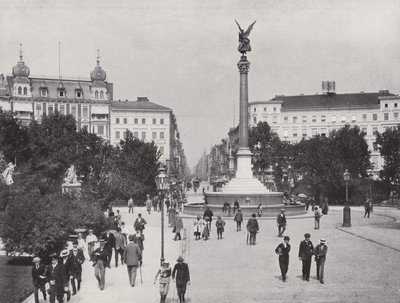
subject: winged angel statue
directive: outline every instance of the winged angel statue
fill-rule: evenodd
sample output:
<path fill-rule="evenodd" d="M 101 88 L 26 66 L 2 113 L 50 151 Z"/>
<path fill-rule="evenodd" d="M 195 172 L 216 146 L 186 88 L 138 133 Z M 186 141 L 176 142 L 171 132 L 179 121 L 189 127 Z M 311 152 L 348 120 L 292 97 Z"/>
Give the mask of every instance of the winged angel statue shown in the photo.
<path fill-rule="evenodd" d="M 244 55 L 247 53 L 245 52 L 250 52 L 251 50 L 249 35 L 256 21 L 255 21 L 250 25 L 246 31 L 244 31 L 236 20 L 235 21 L 240 31 L 239 34 L 239 42 L 238 51 Z"/>

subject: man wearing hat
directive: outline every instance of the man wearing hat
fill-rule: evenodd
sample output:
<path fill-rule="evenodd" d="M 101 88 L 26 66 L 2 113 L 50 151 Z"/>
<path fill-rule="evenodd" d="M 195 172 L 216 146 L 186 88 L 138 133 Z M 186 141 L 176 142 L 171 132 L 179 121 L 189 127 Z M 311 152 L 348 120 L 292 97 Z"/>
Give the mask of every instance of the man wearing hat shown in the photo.
<path fill-rule="evenodd" d="M 87 243 L 89 259 L 92 261 L 92 257 L 94 250 L 95 243 L 99 240 L 97 238 L 94 234 L 92 229 L 89 229 L 88 234 L 86 238 L 86 243 Z"/>
<path fill-rule="evenodd" d="M 321 284 L 324 284 L 324 266 L 328 247 L 326 245 L 326 240 L 324 239 L 320 239 L 320 244 L 316 246 L 314 251 L 316 264 L 317 278 L 318 279 L 319 279 Z"/>
<path fill-rule="evenodd" d="M 310 237 L 311 237 L 309 233 L 304 234 L 305 239 L 300 244 L 299 248 L 299 252 L 298 256 L 299 258 L 302 262 L 302 279 L 308 281 L 309 281 L 311 263 L 311 259 L 313 254 L 314 254 L 314 248 L 312 242 L 310 241 Z"/>
<path fill-rule="evenodd" d="M 197 217 L 195 221 L 194 222 L 194 232 L 195 240 L 199 240 L 201 236 L 201 233 L 204 227 L 204 223 L 200 215 L 197 215 Z"/>
<path fill-rule="evenodd" d="M 172 278 L 174 281 L 176 277 L 176 287 L 179 300 L 180 303 L 185 302 L 185 294 L 187 285 L 190 285 L 190 277 L 189 268 L 187 263 L 184 263 L 184 259 L 180 255 L 177 260 L 178 263 L 174 266 L 172 273 Z"/>
<path fill-rule="evenodd" d="M 50 303 L 54 303 L 56 299 L 60 303 L 64 303 L 64 293 L 68 291 L 68 276 L 62 261 L 56 253 L 49 256 L 52 258 L 52 263 L 47 268 L 47 280 L 50 286 L 49 291 L 49 297 Z"/>
<path fill-rule="evenodd" d="M 69 287 L 69 278 L 71 274 L 71 261 L 69 257 L 69 252 L 67 248 L 63 250 L 62 250 L 60 254 L 60 257 L 62 261 L 62 266 L 63 264 L 67 277 L 66 276 L 65 287 L 65 292 L 67 295 L 67 301 L 70 301 L 71 293 Z"/>
<path fill-rule="evenodd" d="M 95 250 L 92 255 L 93 265 L 95 268 L 95 276 L 98 281 L 98 283 L 100 290 L 103 290 L 105 286 L 105 279 L 106 267 L 109 267 L 108 260 L 109 262 L 109 256 L 108 251 L 105 247 L 106 241 L 102 238 L 100 241 L 100 247 Z"/>
<path fill-rule="evenodd" d="M 247 230 L 250 235 L 249 242 L 250 245 L 255 245 L 256 243 L 256 235 L 259 230 L 259 227 L 258 222 L 256 218 L 256 216 L 253 212 L 252 216 L 249 219 L 247 223 Z"/>
<path fill-rule="evenodd" d="M 123 259 L 127 267 L 127 268 L 128 273 L 130 286 L 134 288 L 135 284 L 137 268 L 141 263 L 142 257 L 142 253 L 140 247 L 134 241 L 135 238 L 134 235 L 129 235 L 128 239 L 129 243 L 126 247 L 124 251 L 124 254 Z"/>
<path fill-rule="evenodd" d="M 287 220 L 286 222 L 285 210 L 283 209 L 280 210 L 282 211 L 278 214 L 277 219 L 278 233 L 278 237 L 282 237 L 285 230 L 286 230 Z"/>
<path fill-rule="evenodd" d="M 35 303 L 39 303 L 39 290 L 41 291 L 44 299 L 46 302 L 46 292 L 45 288 L 46 280 L 46 268 L 45 266 L 40 264 L 40 258 L 36 256 L 33 260 L 34 265 L 32 268 L 32 280 L 33 284 L 34 294 Z"/>
<path fill-rule="evenodd" d="M 137 218 L 136 219 L 134 223 L 134 228 L 135 230 L 139 230 L 142 235 L 143 233 L 144 228 L 145 230 L 145 226 L 147 223 L 145 219 L 143 219 L 141 213 L 139 213 Z"/>
<path fill-rule="evenodd" d="M 102 240 L 103 238 L 105 241 L 105 247 L 103 247 L 107 250 L 108 254 L 108 267 L 110 268 L 112 256 L 112 253 L 115 246 L 115 238 L 111 230 L 107 230 L 102 236 Z"/>
<path fill-rule="evenodd" d="M 126 242 L 126 238 L 122 233 L 121 227 L 120 229 L 119 226 L 116 230 L 115 239 L 115 248 L 114 246 L 115 252 L 115 267 L 118 267 L 118 255 L 120 255 L 122 265 L 124 264 L 123 257 L 123 253 L 127 243 Z"/>
<path fill-rule="evenodd" d="M 236 212 L 234 218 L 235 223 L 236 221 L 237 231 L 241 231 L 241 224 L 243 220 L 243 215 L 240 208 L 238 208 Z"/>
<path fill-rule="evenodd" d="M 290 238 L 287 236 L 284 237 L 284 242 L 279 244 L 275 250 L 276 254 L 280 255 L 279 256 L 279 264 L 281 272 L 283 282 L 286 282 L 286 275 L 288 270 L 289 260 L 289 254 L 291 247 L 289 243 Z"/>
<path fill-rule="evenodd" d="M 181 216 L 180 216 L 178 212 L 176 212 L 175 219 L 174 227 L 175 233 L 174 241 L 180 240 L 182 239 L 181 236 L 181 230 L 183 230 L 183 220 Z"/>
<path fill-rule="evenodd" d="M 169 288 L 170 279 L 171 275 L 171 268 L 169 267 L 169 263 L 165 262 L 165 258 L 161 258 L 161 266 L 159 270 L 157 272 L 155 277 L 154 284 L 156 283 L 158 277 L 159 275 L 159 281 L 160 285 L 159 289 L 161 298 L 160 299 L 160 303 L 165 303 Z"/>
<path fill-rule="evenodd" d="M 74 239 L 73 244 L 73 248 L 70 250 L 68 259 L 69 261 L 69 274 L 71 278 L 72 291 L 72 295 L 75 295 L 80 289 L 80 287 L 82 279 L 82 264 L 84 263 L 85 259 L 83 252 L 84 251 L 79 248 L 78 247 L 78 241 Z"/>
<path fill-rule="evenodd" d="M 209 222 L 209 227 L 211 232 L 211 226 L 213 214 L 212 209 L 211 211 L 207 205 L 205 212 L 204 210 L 203 219 L 204 220 L 207 222 Z"/>

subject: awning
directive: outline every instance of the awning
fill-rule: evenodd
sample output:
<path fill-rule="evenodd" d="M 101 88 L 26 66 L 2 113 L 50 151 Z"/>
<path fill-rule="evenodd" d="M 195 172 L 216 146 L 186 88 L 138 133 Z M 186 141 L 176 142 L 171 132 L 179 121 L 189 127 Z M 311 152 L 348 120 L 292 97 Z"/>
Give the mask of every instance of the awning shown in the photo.
<path fill-rule="evenodd" d="M 109 107 L 107 106 L 94 106 L 92 105 L 91 109 L 91 113 L 94 114 L 109 114 Z"/>
<path fill-rule="evenodd" d="M 32 103 L 26 103 L 18 102 L 14 102 L 13 105 L 13 111 L 16 112 L 33 112 Z"/>

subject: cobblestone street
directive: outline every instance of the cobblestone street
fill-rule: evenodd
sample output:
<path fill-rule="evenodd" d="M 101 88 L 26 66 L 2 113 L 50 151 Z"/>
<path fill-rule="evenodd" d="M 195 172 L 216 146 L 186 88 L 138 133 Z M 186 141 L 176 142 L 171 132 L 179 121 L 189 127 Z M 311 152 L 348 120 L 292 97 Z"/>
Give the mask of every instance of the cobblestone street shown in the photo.
<path fill-rule="evenodd" d="M 331 207 L 328 215 L 321 218 L 321 230 L 313 230 L 313 219 L 309 213 L 298 217 L 290 217 L 285 235 L 290 236 L 291 250 L 287 283 L 281 281 L 277 255 L 274 250 L 281 240 L 277 235 L 277 229 L 274 218 L 259 220 L 260 228 L 255 247 L 246 245 L 246 232 L 244 227 L 241 232 L 237 232 L 232 218 L 226 218 L 225 232 L 222 240 L 217 240 L 215 224 L 212 226 L 211 239 L 195 241 L 193 235 L 193 218 L 184 218 L 184 224 L 188 237 L 183 241 L 173 241 L 172 229 L 167 227 L 165 235 L 166 243 L 166 258 L 172 268 L 183 246 L 184 256 L 190 267 L 191 284 L 188 288 L 188 302 L 333 302 L 389 302 L 398 303 L 400 294 L 400 244 L 398 240 L 400 224 L 394 221 L 399 218 L 400 211 L 394 209 L 375 207 L 370 219 L 363 218 L 363 208 L 352 207 L 352 228 L 341 228 L 342 207 Z M 121 208 L 123 219 L 131 229 L 134 219 L 140 211 L 148 222 L 145 232 L 145 239 L 144 263 L 142 268 L 143 285 L 138 272 L 136 287 L 130 288 L 125 266 L 114 268 L 114 260 L 111 269 L 107 269 L 105 291 L 99 291 L 91 263 L 85 261 L 82 290 L 70 302 L 159 302 L 158 286 L 153 284 L 160 256 L 160 212 L 146 214 L 143 208 L 135 208 L 134 215 L 127 213 L 127 209 Z M 311 233 L 311 240 L 316 246 L 321 238 L 327 239 L 328 252 L 325 268 L 325 284 L 321 285 L 315 277 L 315 261 L 311 267 L 311 278 L 309 283 L 301 279 L 301 262 L 297 257 L 299 244 L 306 232 Z M 175 287 L 171 282 L 167 302 L 173 302 Z M 189 201 L 199 199 L 199 195 L 189 195 Z"/>

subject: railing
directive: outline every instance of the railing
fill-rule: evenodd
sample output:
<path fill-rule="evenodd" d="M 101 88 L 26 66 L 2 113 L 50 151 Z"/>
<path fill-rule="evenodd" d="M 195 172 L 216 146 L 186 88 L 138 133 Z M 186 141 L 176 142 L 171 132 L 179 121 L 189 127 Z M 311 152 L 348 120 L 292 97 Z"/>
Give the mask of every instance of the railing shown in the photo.
<path fill-rule="evenodd" d="M 33 293 L 33 289 L 29 289 L 25 288 L 25 289 L 4 303 L 19 303 L 23 302 Z"/>

